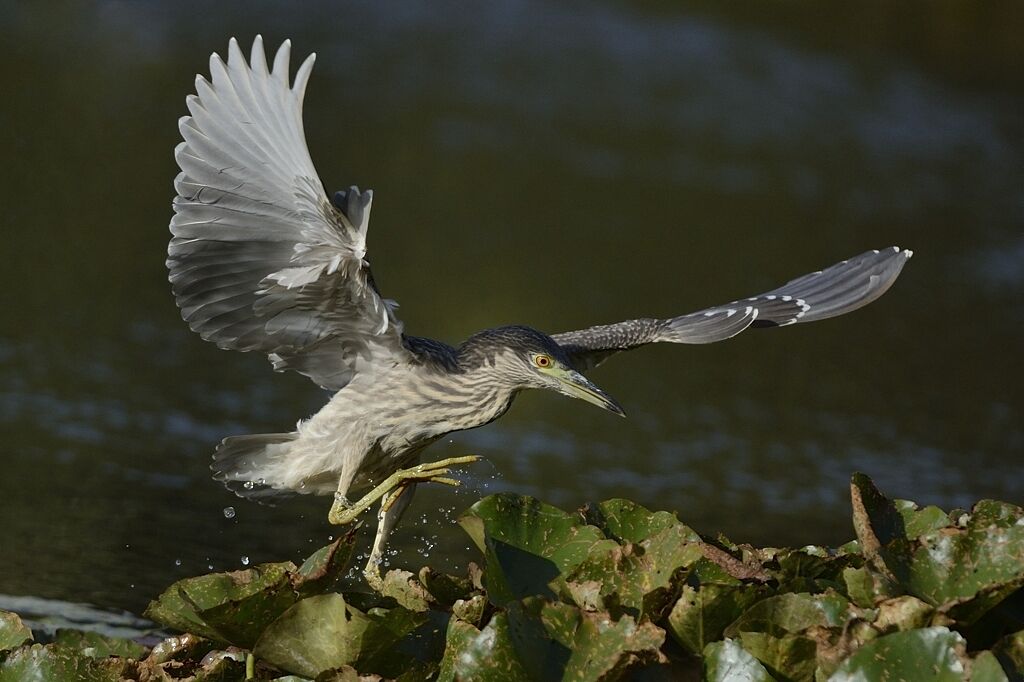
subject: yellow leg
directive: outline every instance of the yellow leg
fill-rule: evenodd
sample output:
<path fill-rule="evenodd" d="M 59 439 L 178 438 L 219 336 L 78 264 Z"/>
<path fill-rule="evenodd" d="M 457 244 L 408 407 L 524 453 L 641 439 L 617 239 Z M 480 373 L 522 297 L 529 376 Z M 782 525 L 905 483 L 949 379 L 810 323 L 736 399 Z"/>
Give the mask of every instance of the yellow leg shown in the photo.
<path fill-rule="evenodd" d="M 405 488 L 410 484 L 421 482 L 434 482 L 455 486 L 460 485 L 458 481 L 446 476 L 450 471 L 450 467 L 473 463 L 481 459 L 476 454 L 420 464 L 411 468 L 399 470 L 393 473 L 354 504 L 349 502 L 341 491 L 336 493 L 334 502 L 328 514 L 328 519 L 331 524 L 342 525 L 350 523 L 378 500 L 384 498 L 384 503 L 391 499 L 392 505 L 400 498 Z M 392 499 L 387 496 L 397 488 L 398 489 Z"/>
<path fill-rule="evenodd" d="M 387 539 L 412 499 L 416 486 L 415 482 L 401 484 L 392 491 L 384 494 L 381 499 L 380 509 L 378 513 L 378 525 L 373 545 L 366 566 L 363 571 L 366 581 L 375 592 L 382 592 L 384 583 L 380 568 L 383 558 L 384 547 Z"/>

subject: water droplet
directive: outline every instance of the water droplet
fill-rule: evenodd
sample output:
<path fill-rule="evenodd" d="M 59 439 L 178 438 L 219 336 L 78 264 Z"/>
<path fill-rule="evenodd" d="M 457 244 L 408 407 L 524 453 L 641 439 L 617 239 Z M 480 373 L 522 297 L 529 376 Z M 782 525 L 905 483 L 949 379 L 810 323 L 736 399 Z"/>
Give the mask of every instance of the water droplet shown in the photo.
<path fill-rule="evenodd" d="M 334 536 L 333 535 L 329 535 L 327 539 L 328 539 L 329 542 L 333 542 L 334 538 Z"/>
<path fill-rule="evenodd" d="M 182 561 L 180 558 L 176 558 L 174 563 L 175 563 L 176 566 L 180 566 L 182 565 Z"/>
<path fill-rule="evenodd" d="M 234 518 L 236 514 L 234 507 L 228 506 L 223 509 L 223 514 L 225 518 L 230 519 Z"/>
<path fill-rule="evenodd" d="M 249 561 L 250 561 L 248 556 L 243 556 L 242 555 L 241 560 L 242 565 L 246 566 L 249 565 Z"/>
<path fill-rule="evenodd" d="M 247 490 L 251 490 L 255 487 L 255 483 L 252 481 L 247 481 L 243 484 L 243 488 Z"/>
<path fill-rule="evenodd" d="M 213 568 L 214 568 L 212 564 L 208 564 L 208 570 L 213 570 Z"/>

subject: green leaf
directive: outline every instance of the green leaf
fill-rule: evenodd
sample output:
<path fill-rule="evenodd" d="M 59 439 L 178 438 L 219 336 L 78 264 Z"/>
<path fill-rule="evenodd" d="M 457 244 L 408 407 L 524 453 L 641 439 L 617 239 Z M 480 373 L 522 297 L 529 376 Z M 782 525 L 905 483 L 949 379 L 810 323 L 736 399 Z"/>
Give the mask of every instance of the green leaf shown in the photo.
<path fill-rule="evenodd" d="M 919 546 L 911 552 L 900 555 L 896 561 L 900 580 L 907 591 L 939 607 L 955 608 L 951 615 L 961 622 L 969 624 L 1024 584 L 1024 511 L 1013 505 L 983 500 L 976 505 L 964 528 L 942 528 L 924 533 L 918 538 Z"/>
<path fill-rule="evenodd" d="M 971 682 L 1009 682 L 1009 678 L 996 657 L 991 651 L 983 651 L 976 655 L 971 664 Z"/>
<path fill-rule="evenodd" d="M 25 682 L 29 680 L 41 682 L 120 682 L 126 664 L 123 660 L 97 661 L 77 651 L 54 644 L 42 645 L 36 644 L 31 646 L 23 647 L 11 651 L 0 664 L 0 682 Z"/>
<path fill-rule="evenodd" d="M 30 629 L 24 625 L 19 616 L 14 613 L 0 610 L 0 651 L 16 648 L 32 640 L 33 635 Z"/>
<path fill-rule="evenodd" d="M 928 626 L 931 622 L 935 609 L 930 605 L 912 596 L 907 595 L 884 600 L 877 605 L 877 615 L 873 622 L 874 626 L 882 633 L 886 634 L 891 631 L 904 631 Z"/>
<path fill-rule="evenodd" d="M 317 550 L 304 561 L 292 578 L 294 588 L 301 598 L 334 590 L 345 573 L 354 550 L 357 532 L 353 531 L 340 537 L 332 543 Z"/>
<path fill-rule="evenodd" d="M 903 520 L 906 537 L 912 540 L 924 534 L 950 525 L 949 515 L 941 509 L 935 506 L 928 506 L 921 509 L 912 501 L 896 499 L 893 503 Z"/>
<path fill-rule="evenodd" d="M 756 585 L 731 585 L 705 584 L 698 587 L 686 585 L 668 617 L 668 629 L 673 638 L 692 653 L 699 655 L 710 643 L 720 639 L 726 627 L 733 622 L 753 604 L 768 595 L 768 588 Z"/>
<path fill-rule="evenodd" d="M 109 656 L 116 656 L 124 658 L 139 659 L 148 651 L 146 647 L 129 639 L 110 637 L 91 632 L 72 629 L 57 629 L 54 639 L 55 643 L 73 649 L 93 658 L 105 658 Z"/>
<path fill-rule="evenodd" d="M 785 680 L 803 680 L 812 679 L 817 665 L 817 642 L 813 638 L 798 634 L 790 634 L 775 636 L 762 632 L 741 632 L 739 635 L 743 648 L 760 661 L 775 678 Z"/>
<path fill-rule="evenodd" d="M 851 500 L 853 511 L 853 523 L 859 545 L 863 554 L 878 570 L 891 577 L 891 569 L 886 565 L 881 550 L 895 543 L 906 540 L 906 534 L 903 518 L 897 510 L 895 505 L 877 489 L 869 477 L 860 473 L 854 473 L 851 482 Z"/>
<path fill-rule="evenodd" d="M 510 494 L 500 494 L 487 497 L 473 505 L 458 521 L 487 558 L 487 564 L 484 579 L 489 599 L 497 605 L 534 595 L 554 596 L 549 584 L 572 571 L 592 553 L 606 552 L 618 547 L 617 543 L 606 538 L 598 528 L 580 523 L 578 518 L 532 498 Z"/>
<path fill-rule="evenodd" d="M 595 505 L 591 504 L 584 507 L 581 511 L 586 522 L 601 529 L 605 535 L 622 543 L 628 542 L 639 543 L 650 538 L 661 531 L 677 526 L 682 526 L 687 541 L 696 542 L 700 541 L 699 535 L 679 522 L 675 514 L 663 511 L 653 512 L 634 502 L 623 499 L 612 499 Z"/>
<path fill-rule="evenodd" d="M 773 678 L 757 659 L 749 653 L 738 643 L 730 639 L 709 643 L 703 650 L 703 679 L 709 682 L 773 682 Z"/>
<path fill-rule="evenodd" d="M 785 593 L 766 598 L 754 604 L 726 629 L 724 634 L 728 637 L 733 637 L 742 632 L 763 632 L 777 635 L 801 633 L 812 627 L 843 627 L 851 617 L 849 602 L 843 596 L 831 591 L 824 594 L 814 595 L 803 593 Z"/>
<path fill-rule="evenodd" d="M 434 601 L 444 607 L 450 607 L 458 601 L 471 599 L 474 589 L 470 579 L 433 571 L 429 566 L 423 566 L 418 575 L 420 584 L 424 587 Z"/>
<path fill-rule="evenodd" d="M 457 618 L 450 618 L 446 632 L 446 642 L 438 677 L 438 682 L 455 682 L 456 664 L 462 659 L 463 655 L 472 645 L 481 632 L 473 625 Z"/>
<path fill-rule="evenodd" d="M 567 578 L 570 583 L 598 585 L 599 606 L 616 614 L 627 613 L 635 617 L 646 616 L 656 619 L 671 603 L 678 591 L 678 573 L 704 557 L 699 543 L 689 541 L 690 531 L 679 523 L 663 529 L 638 544 L 628 543 L 603 553 L 593 555 L 581 563 Z M 596 601 L 593 597 L 585 597 L 584 602 Z M 582 597 L 578 587 L 575 592 L 577 598 Z M 576 602 L 581 607 L 589 604 Z"/>
<path fill-rule="evenodd" d="M 448 642 L 452 646 L 453 633 L 459 647 L 458 654 L 452 657 L 450 668 L 453 680 L 484 680 L 496 682 L 531 682 L 531 678 L 522 664 L 513 644 L 509 628 L 508 615 L 502 611 L 493 616 L 487 626 L 474 635 L 467 623 L 464 627 L 456 625 L 455 634 L 449 629 Z M 446 669 L 443 662 L 442 675 Z"/>
<path fill-rule="evenodd" d="M 845 585 L 847 595 L 853 603 L 862 608 L 872 608 L 878 601 L 899 595 L 899 588 L 891 579 L 867 566 L 845 568 L 842 573 L 842 578 Z"/>
<path fill-rule="evenodd" d="M 1024 630 L 1002 638 L 992 649 L 1005 671 L 1010 674 L 1011 679 L 1017 680 L 1024 679 Z"/>
<path fill-rule="evenodd" d="M 176 582 L 164 591 L 157 600 L 150 603 L 145 616 L 168 627 L 187 632 L 191 632 L 218 642 L 251 648 L 265 626 L 276 618 L 295 602 L 297 598 L 291 584 L 291 576 L 297 570 L 292 562 L 265 564 L 241 571 L 205 575 Z"/>
<path fill-rule="evenodd" d="M 308 598 L 296 603 L 265 629 L 254 647 L 253 655 L 285 671 L 311 678 L 325 671 L 356 662 L 359 656 L 363 635 L 370 622 L 362 613 L 349 613 L 343 596 L 334 592 Z"/>
<path fill-rule="evenodd" d="M 844 661 L 830 678 L 830 682 L 848 682 L 870 680 L 927 680 L 937 682 L 961 682 L 965 676 L 965 667 L 961 657 L 965 644 L 961 636 L 945 627 L 931 627 L 886 635 L 867 643 Z"/>

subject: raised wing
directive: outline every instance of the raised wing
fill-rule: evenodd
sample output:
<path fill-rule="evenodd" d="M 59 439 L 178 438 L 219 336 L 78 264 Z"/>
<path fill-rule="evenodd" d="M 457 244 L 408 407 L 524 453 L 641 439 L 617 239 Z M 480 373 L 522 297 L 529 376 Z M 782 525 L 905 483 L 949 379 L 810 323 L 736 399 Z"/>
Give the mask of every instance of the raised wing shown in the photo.
<path fill-rule="evenodd" d="M 727 339 L 752 326 L 780 326 L 829 318 L 849 312 L 868 304 L 885 293 L 896 279 L 912 252 L 892 247 L 887 249 L 870 251 L 822 270 L 802 276 L 766 293 L 671 319 L 640 319 L 558 334 L 553 337 L 566 351 L 574 363 L 581 371 L 595 366 L 614 353 L 655 342 L 703 344 Z"/>
<path fill-rule="evenodd" d="M 232 37 L 226 64 L 215 52 L 210 59 L 211 81 L 196 77 L 196 94 L 186 98 L 190 115 L 178 120 L 184 141 L 174 149 L 181 172 L 177 177 L 167 265 L 172 288 L 184 318 L 195 332 L 222 348 L 267 353 L 278 370 L 298 370 L 326 388 L 341 389 L 367 363 L 407 356 L 393 302 L 381 299 L 364 258 L 372 192 L 353 188 L 336 196 L 337 207 L 328 199 L 308 153 L 302 123 L 302 101 L 315 56 L 311 54 L 298 69 L 293 86 L 289 84 L 290 41 L 282 44 L 269 71 L 261 37 L 256 36 L 249 65 Z"/>

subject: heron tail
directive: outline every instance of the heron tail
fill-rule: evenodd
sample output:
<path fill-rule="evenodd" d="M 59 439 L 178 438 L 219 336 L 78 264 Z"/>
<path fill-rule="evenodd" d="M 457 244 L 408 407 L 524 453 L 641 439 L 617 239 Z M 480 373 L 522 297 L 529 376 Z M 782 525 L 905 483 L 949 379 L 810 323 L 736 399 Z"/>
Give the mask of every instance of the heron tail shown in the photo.
<path fill-rule="evenodd" d="M 275 433 L 271 434 L 252 434 L 225 438 L 216 449 L 211 466 L 214 479 L 221 482 L 238 496 L 260 502 L 268 502 L 274 498 L 288 495 L 297 491 L 276 485 L 275 474 L 289 450 L 292 442 L 298 438 L 298 433 Z"/>

